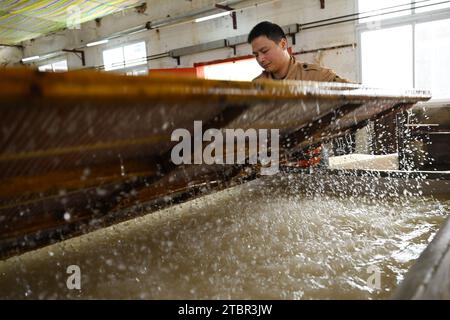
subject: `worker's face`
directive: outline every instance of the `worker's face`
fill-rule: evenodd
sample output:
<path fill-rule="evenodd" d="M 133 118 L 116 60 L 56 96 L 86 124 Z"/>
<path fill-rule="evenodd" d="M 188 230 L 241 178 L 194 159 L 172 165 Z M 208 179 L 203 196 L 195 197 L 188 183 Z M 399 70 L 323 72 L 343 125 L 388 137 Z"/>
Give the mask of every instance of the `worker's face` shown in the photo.
<path fill-rule="evenodd" d="M 287 42 L 284 38 L 278 43 L 271 40 L 265 36 L 260 36 L 251 41 L 252 49 L 253 53 L 257 60 L 259 64 L 265 71 L 270 72 L 275 72 L 280 69 L 286 60 L 286 56 Z"/>

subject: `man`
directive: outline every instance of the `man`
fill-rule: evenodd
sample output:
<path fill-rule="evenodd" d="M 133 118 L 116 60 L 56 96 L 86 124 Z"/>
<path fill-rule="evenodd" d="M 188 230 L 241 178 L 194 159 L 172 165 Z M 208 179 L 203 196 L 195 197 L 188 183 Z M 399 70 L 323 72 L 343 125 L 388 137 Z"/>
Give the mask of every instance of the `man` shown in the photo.
<path fill-rule="evenodd" d="M 265 79 L 282 80 L 304 80 L 330 82 L 351 82 L 338 76 L 330 69 L 324 68 L 314 64 L 310 64 L 296 61 L 295 57 L 291 56 L 288 51 L 288 44 L 286 36 L 282 28 L 278 25 L 266 21 L 258 24 L 252 29 L 248 37 L 248 43 L 251 44 L 253 52 L 259 64 L 264 70 L 261 75 L 253 80 Z"/>
<path fill-rule="evenodd" d="M 265 80 L 300 80 L 330 82 L 351 82 L 337 75 L 331 70 L 317 65 L 297 61 L 288 51 L 288 43 L 285 33 L 279 25 L 265 21 L 256 25 L 251 31 L 248 37 L 248 43 L 251 44 L 253 53 L 258 63 L 264 70 L 254 81 Z M 320 145 L 316 145 L 295 155 L 298 166 L 306 168 L 318 165 L 327 166 L 328 158 L 326 150 Z"/>

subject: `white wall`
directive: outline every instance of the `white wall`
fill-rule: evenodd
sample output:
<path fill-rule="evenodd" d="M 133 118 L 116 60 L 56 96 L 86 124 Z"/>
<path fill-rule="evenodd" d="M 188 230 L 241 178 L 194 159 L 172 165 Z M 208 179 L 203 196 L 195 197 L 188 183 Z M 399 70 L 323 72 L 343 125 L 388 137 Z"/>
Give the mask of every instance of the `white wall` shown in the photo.
<path fill-rule="evenodd" d="M 83 49 L 85 53 L 87 66 L 98 66 L 103 64 L 102 51 L 126 43 L 146 40 L 148 55 L 163 53 L 173 49 L 194 45 L 248 33 L 254 25 L 263 20 L 268 20 L 283 25 L 295 23 L 304 23 L 352 13 L 355 13 L 355 0 L 337 0 L 325 2 L 325 9 L 320 9 L 320 0 L 277 0 L 260 4 L 237 12 L 238 30 L 233 30 L 231 18 L 227 16 L 199 23 L 190 22 L 147 31 L 113 40 L 107 44 Z M 99 26 L 93 21 L 83 24 L 80 30 L 65 30 L 23 43 L 25 57 L 44 54 L 49 52 L 80 47 L 87 43 L 98 40 L 117 32 L 151 21 L 178 16 L 207 7 L 212 7 L 215 1 L 211 0 L 174 1 L 160 0 L 149 0 L 146 14 L 139 14 L 133 9 L 103 17 Z M 297 36 L 297 43 L 293 48 L 294 52 L 346 44 L 356 43 L 356 36 L 354 22 L 348 23 L 302 31 Z M 298 59 L 309 62 L 317 62 L 325 66 L 333 68 L 340 75 L 353 80 L 357 80 L 357 48 L 345 48 L 301 55 Z M 181 67 L 190 67 L 195 63 L 234 57 L 233 51 L 230 47 L 181 57 Z M 171 57 L 149 61 L 148 68 L 177 68 L 177 61 Z M 73 54 L 68 53 L 47 62 L 61 59 L 63 57 L 67 58 L 69 69 L 82 68 L 81 60 Z M 237 56 L 251 54 L 250 46 L 245 44 L 237 46 Z M 17 60 L 17 55 L 10 57 Z"/>
<path fill-rule="evenodd" d="M 6 67 L 15 66 L 19 64 L 21 59 L 23 58 L 23 51 L 16 47 L 0 47 L 0 68 L 2 67 Z"/>

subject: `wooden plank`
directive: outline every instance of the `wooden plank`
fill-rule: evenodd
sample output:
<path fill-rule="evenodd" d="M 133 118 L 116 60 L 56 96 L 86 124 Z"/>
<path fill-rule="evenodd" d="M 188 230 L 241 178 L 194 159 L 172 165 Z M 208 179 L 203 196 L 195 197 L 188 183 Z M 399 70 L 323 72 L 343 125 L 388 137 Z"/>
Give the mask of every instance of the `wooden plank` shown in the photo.
<path fill-rule="evenodd" d="M 408 91 L 404 92 L 370 89 L 358 85 L 291 81 L 258 83 L 204 80 L 168 75 L 133 77 L 97 72 L 42 73 L 26 69 L 0 69 L 0 94 L 2 98 L 0 125 L 0 256 L 4 257 L 31 249 L 142 214 L 142 207 L 149 203 L 163 203 L 168 195 L 181 194 L 184 200 L 196 194 L 191 191 L 202 184 L 213 190 L 228 186 L 231 181 L 241 181 L 258 175 L 258 166 L 237 165 L 233 166 L 218 166 L 198 165 L 179 167 L 171 163 L 170 154 L 175 142 L 170 141 L 172 130 L 186 127 L 192 134 L 194 121 L 202 120 L 204 128 L 280 129 L 281 157 L 287 162 L 290 151 L 337 136 L 384 114 L 398 112 L 400 106 L 412 107 L 416 102 L 430 99 L 429 93 L 421 91 Z"/>

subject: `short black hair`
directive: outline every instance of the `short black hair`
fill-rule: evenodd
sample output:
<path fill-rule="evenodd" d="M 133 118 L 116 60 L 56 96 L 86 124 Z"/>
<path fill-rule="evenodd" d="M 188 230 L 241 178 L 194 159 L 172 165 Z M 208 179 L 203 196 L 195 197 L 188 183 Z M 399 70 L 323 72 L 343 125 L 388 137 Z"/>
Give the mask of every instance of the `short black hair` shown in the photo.
<path fill-rule="evenodd" d="M 250 32 L 248 36 L 248 43 L 250 43 L 256 38 L 260 36 L 265 36 L 269 39 L 277 43 L 279 43 L 282 38 L 287 39 L 285 34 L 282 28 L 278 25 L 267 21 L 263 21 L 255 26 Z"/>

